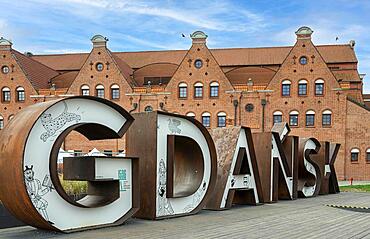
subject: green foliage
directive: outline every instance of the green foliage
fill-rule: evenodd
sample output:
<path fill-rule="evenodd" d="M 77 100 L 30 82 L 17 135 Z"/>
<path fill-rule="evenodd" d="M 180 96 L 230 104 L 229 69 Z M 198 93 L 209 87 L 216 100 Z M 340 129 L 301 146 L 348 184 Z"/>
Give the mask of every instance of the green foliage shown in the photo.
<path fill-rule="evenodd" d="M 85 181 L 77 181 L 63 180 L 63 175 L 61 175 L 59 176 L 61 184 L 63 188 L 68 195 L 75 195 L 86 194 L 87 192 L 87 182 Z"/>
<path fill-rule="evenodd" d="M 370 192 L 370 185 L 353 185 L 349 186 L 340 186 L 340 191 L 343 192 Z"/>

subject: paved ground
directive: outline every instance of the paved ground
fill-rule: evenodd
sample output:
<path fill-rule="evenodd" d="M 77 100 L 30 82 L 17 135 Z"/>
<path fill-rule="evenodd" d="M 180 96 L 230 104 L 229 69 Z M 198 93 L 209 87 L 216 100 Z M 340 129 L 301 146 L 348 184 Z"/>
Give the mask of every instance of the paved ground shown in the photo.
<path fill-rule="evenodd" d="M 357 212 L 327 207 L 326 204 L 334 204 L 360 206 L 370 206 L 370 193 L 341 193 L 334 195 L 329 195 L 308 199 L 301 199 L 293 201 L 280 201 L 276 203 L 253 207 L 241 206 L 224 211 L 203 211 L 197 215 L 158 221 L 150 221 L 135 219 L 129 220 L 126 224 L 121 226 L 68 234 L 44 232 L 30 227 L 24 227 L 0 230 L 0 238 L 42 238 L 105 238 L 171 238 L 254 238 L 370 238 L 370 213 Z"/>

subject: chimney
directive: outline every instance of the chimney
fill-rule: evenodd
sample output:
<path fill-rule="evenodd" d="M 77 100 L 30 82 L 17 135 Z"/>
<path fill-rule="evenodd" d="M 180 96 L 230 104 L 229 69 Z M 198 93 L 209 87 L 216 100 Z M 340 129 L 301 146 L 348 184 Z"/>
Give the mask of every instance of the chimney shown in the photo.
<path fill-rule="evenodd" d="M 306 26 L 302 26 L 304 27 L 300 27 L 295 33 L 297 37 L 297 41 L 299 39 L 311 39 L 311 34 L 312 36 L 313 31 L 312 29 Z"/>
<path fill-rule="evenodd" d="M 200 31 L 196 31 L 190 35 L 193 44 L 205 44 L 206 42 L 207 37 L 208 37 L 204 32 Z"/>
<path fill-rule="evenodd" d="M 91 38 L 92 45 L 93 43 L 93 48 L 100 47 L 106 47 L 107 42 L 108 40 L 109 39 L 101 35 L 96 35 Z"/>
<path fill-rule="evenodd" d="M 12 43 L 8 40 L 2 37 L 0 39 L 0 50 L 11 50 L 12 48 Z"/>

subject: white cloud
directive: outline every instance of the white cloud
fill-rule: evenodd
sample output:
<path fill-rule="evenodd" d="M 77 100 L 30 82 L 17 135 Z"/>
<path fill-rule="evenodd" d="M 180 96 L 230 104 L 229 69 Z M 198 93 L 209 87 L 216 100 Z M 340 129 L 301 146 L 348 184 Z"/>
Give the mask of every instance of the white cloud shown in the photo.
<path fill-rule="evenodd" d="M 199 10 L 188 7 L 164 6 L 158 7 L 158 6 L 149 1 L 128 1 L 106 0 L 93 1 L 85 0 L 57 0 L 58 3 L 72 5 L 76 8 L 76 4 L 84 6 L 84 11 L 73 9 L 66 7 L 65 10 L 70 10 L 75 14 L 86 15 L 87 12 L 86 7 L 97 9 L 105 8 L 103 10 L 124 14 L 139 15 L 143 15 L 162 18 L 166 21 L 170 20 L 191 25 L 199 28 L 220 31 L 243 32 L 253 32 L 259 30 L 267 25 L 262 15 L 253 12 L 246 9 L 241 9 L 228 2 L 210 2 Z M 97 16 L 93 11 L 89 16 L 95 20 Z M 44 0 L 38 0 L 43 2 L 47 4 Z"/>

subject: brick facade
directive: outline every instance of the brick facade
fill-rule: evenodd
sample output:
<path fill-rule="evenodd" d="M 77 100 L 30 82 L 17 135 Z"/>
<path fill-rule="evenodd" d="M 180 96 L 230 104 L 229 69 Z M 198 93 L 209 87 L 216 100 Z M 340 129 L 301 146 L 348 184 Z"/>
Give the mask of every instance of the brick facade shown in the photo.
<path fill-rule="evenodd" d="M 357 61 L 354 51 L 354 43 L 343 45 L 315 46 L 311 40 L 312 30 L 304 26 L 296 32 L 297 40 L 293 47 L 222 49 L 209 49 L 206 44 L 207 36 L 202 32 L 195 32 L 191 36 L 193 42 L 188 51 L 176 51 L 121 53 L 111 52 L 107 46 L 107 39 L 99 35 L 92 38 L 93 48 L 89 54 L 78 54 L 27 56 L 18 61 L 19 55 L 5 39 L 0 40 L 1 66 L 12 66 L 9 74 L 1 73 L 1 88 L 6 86 L 11 89 L 11 102 L 1 102 L 1 114 L 6 125 L 10 116 L 29 104 L 68 95 L 81 95 L 81 86 L 89 86 L 89 95 L 97 95 L 96 88 L 99 84 L 104 87 L 104 97 L 118 103 L 129 112 L 142 112 L 146 110 L 162 110 L 186 115 L 190 113 L 198 120 L 202 122 L 202 115 L 210 115 L 210 128 L 218 127 L 224 118 L 226 125 L 242 125 L 251 127 L 254 132 L 270 131 L 273 125 L 274 114 L 280 115 L 282 121 L 290 122 L 290 114 L 294 111 L 298 112 L 298 125 L 291 125 L 291 134 L 303 137 L 314 137 L 320 140 L 340 143 L 341 147 L 336 163 L 337 176 L 341 179 L 370 180 L 370 161 L 366 161 L 368 149 L 370 154 L 370 135 L 369 130 L 370 112 L 368 96 L 362 94 L 362 78 L 357 71 Z M 90 142 L 77 132 L 72 132 L 66 139 L 64 145 L 65 150 L 78 150 L 85 153 L 94 148 L 117 152 L 125 149 L 124 139 Z M 26 102 L 16 102 L 15 97 L 15 88 L 22 85 L 26 93 Z M 21 69 L 33 66 L 46 73 L 38 78 Z M 282 84 L 288 80 L 290 84 L 290 96 L 282 96 Z M 112 99 L 112 85 L 119 86 L 119 99 Z M 323 124 L 323 114 L 330 112 L 331 124 Z M 359 151 L 357 161 L 351 161 L 351 152 L 354 148 Z M 316 82 L 323 82 L 323 91 L 321 96 L 316 89 Z M 195 97 L 195 86 L 201 86 L 202 97 Z M 307 112 L 310 116 L 311 124 L 307 126 L 306 117 Z M 180 86 L 187 88 L 180 97 Z M 299 83 L 307 85 L 302 87 L 299 95 Z M 215 95 L 211 97 L 211 85 Z M 43 83 L 40 79 L 48 79 Z M 99 62 L 102 69 L 98 70 Z"/>

